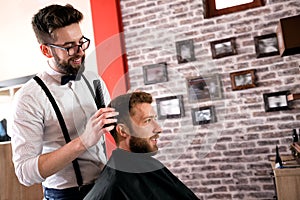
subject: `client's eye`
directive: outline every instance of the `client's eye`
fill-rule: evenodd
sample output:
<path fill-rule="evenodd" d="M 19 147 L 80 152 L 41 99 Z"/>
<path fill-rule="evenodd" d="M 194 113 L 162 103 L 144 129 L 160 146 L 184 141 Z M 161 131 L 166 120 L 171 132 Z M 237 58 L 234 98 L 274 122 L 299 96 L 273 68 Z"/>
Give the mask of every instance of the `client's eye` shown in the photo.
<path fill-rule="evenodd" d="M 144 122 L 146 123 L 150 123 L 152 119 L 151 118 L 147 118 Z"/>

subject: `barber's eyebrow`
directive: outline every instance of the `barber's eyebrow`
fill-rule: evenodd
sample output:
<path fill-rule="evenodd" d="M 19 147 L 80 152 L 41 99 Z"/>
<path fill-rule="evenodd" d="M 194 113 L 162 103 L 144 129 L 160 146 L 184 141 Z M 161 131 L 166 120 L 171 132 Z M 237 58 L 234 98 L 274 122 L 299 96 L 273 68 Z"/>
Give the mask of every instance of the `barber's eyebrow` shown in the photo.
<path fill-rule="evenodd" d="M 68 41 L 70 42 L 66 42 L 63 44 L 61 45 L 63 46 L 71 44 L 75 44 L 77 42 L 75 41 Z M 84 38 L 83 34 L 82 36 L 79 40 L 79 41 L 83 39 Z"/>

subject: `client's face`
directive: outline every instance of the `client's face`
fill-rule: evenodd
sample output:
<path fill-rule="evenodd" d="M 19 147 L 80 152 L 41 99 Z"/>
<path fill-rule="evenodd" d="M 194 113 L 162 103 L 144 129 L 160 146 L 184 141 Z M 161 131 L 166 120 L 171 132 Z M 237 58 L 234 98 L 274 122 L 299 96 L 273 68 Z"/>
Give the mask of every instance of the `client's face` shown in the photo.
<path fill-rule="evenodd" d="M 130 132 L 131 134 L 129 142 L 129 147 L 132 152 L 137 153 L 149 153 L 158 151 L 157 140 L 159 136 L 158 134 L 162 131 L 156 120 L 156 114 L 151 104 L 145 103 L 141 103 L 143 104 L 138 104 L 133 108 L 134 114 L 135 115 L 131 117 L 131 121 L 132 125 Z"/>

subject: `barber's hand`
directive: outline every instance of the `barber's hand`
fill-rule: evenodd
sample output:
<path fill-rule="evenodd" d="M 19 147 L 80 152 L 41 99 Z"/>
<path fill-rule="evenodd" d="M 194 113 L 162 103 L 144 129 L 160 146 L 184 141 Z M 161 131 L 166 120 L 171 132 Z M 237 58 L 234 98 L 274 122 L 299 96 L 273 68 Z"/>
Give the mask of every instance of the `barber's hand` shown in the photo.
<path fill-rule="evenodd" d="M 83 144 L 86 148 L 87 149 L 96 144 L 100 139 L 103 134 L 107 133 L 113 129 L 115 125 L 109 125 L 104 128 L 104 125 L 116 122 L 118 120 L 112 117 L 118 116 L 118 112 L 114 112 L 116 111 L 112 108 L 110 108 L 106 107 L 108 108 L 102 108 L 97 111 L 88 121 L 84 133 L 80 136 L 80 140 L 81 138 Z M 108 119 L 111 118 L 113 119 Z"/>

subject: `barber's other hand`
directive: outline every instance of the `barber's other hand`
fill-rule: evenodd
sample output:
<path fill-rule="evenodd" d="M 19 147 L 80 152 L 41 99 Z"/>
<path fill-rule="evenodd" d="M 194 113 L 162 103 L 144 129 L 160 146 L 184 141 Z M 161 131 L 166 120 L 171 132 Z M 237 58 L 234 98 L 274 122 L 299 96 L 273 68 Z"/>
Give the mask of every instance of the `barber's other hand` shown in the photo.
<path fill-rule="evenodd" d="M 86 149 L 90 148 L 90 147 L 95 145 L 100 139 L 102 135 L 110 131 L 114 128 L 114 125 L 106 126 L 104 129 L 104 125 L 116 122 L 118 120 L 114 118 L 114 117 L 118 115 L 118 111 L 117 113 L 113 108 L 101 108 L 88 120 L 85 131 L 84 132 L 80 137 L 81 140 Z"/>

